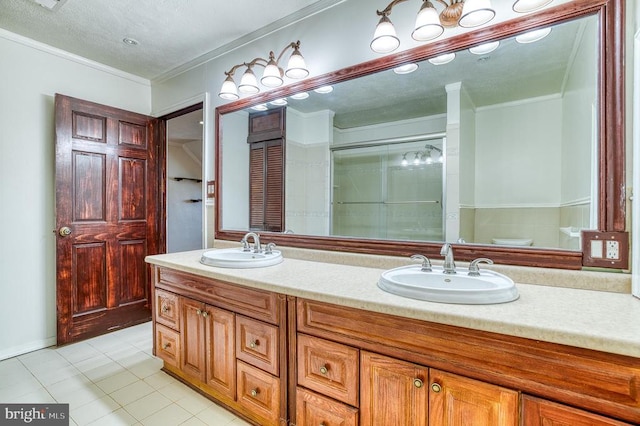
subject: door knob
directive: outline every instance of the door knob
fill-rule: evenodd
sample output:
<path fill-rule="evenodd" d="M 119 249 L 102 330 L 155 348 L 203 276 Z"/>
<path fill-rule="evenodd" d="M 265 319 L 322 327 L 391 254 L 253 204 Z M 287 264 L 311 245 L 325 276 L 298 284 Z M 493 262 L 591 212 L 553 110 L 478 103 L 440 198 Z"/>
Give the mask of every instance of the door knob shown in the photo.
<path fill-rule="evenodd" d="M 64 226 L 60 228 L 58 232 L 60 236 L 65 237 L 70 235 L 72 231 L 71 230 L 69 227 L 65 226 Z"/>

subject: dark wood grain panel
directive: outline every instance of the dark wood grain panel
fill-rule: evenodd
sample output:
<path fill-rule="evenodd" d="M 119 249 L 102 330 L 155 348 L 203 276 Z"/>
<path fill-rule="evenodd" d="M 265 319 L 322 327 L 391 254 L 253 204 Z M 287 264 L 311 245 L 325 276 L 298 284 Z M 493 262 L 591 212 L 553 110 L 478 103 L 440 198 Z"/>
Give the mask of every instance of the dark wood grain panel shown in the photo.
<path fill-rule="evenodd" d="M 134 240 L 130 241 L 119 241 L 120 263 L 120 286 L 119 304 L 122 305 L 148 299 L 148 268 L 144 260 L 147 253 L 146 244 L 146 240 Z"/>
<path fill-rule="evenodd" d="M 73 288 L 73 314 L 76 315 L 88 312 L 107 308 L 107 279 L 106 262 L 107 248 L 105 243 L 93 243 L 91 244 L 82 244 L 74 245 L 73 250 L 73 268 L 75 278 Z"/>
<path fill-rule="evenodd" d="M 146 128 L 143 124 L 120 121 L 119 124 L 119 132 L 118 143 L 121 145 L 130 145 L 144 149 L 147 147 L 147 132 Z"/>
<path fill-rule="evenodd" d="M 145 220 L 147 210 L 146 203 L 146 179 L 147 173 L 145 160 L 121 157 L 119 160 L 119 180 L 120 184 L 119 193 L 119 220 L 123 221 L 132 220 Z"/>
<path fill-rule="evenodd" d="M 298 299 L 297 331 L 303 332 L 457 374 L 541 396 L 628 421 L 640 423 L 640 360 L 636 358 L 544 342 L 365 311 L 312 301 Z"/>
<path fill-rule="evenodd" d="M 158 119 L 135 113 L 57 94 L 55 99 L 56 125 L 56 230 L 67 226 L 72 232 L 66 236 L 57 234 L 56 249 L 56 285 L 57 341 L 59 345 L 105 333 L 109 331 L 146 321 L 151 318 L 148 268 L 143 261 L 145 254 L 157 254 L 161 248 L 163 224 L 159 222 L 162 199 L 159 195 L 161 184 L 158 171 L 164 151 L 160 149 L 163 132 Z M 101 263 L 82 267 L 75 264 L 74 247 L 104 246 L 104 265 L 106 278 L 95 270 Z M 78 278 L 89 283 L 80 289 L 75 284 Z M 91 289 L 98 291 L 98 295 L 88 296 Z M 130 123 L 121 130 L 118 123 Z M 122 136 L 127 143 L 118 143 Z M 120 162 L 121 158 L 126 159 L 124 166 Z M 120 220 L 123 212 L 126 220 Z"/>
<path fill-rule="evenodd" d="M 106 117 L 89 114 L 77 111 L 74 111 L 72 117 L 72 137 L 76 139 L 81 139 L 96 142 L 106 143 L 106 131 L 107 127 L 106 122 Z"/>
<path fill-rule="evenodd" d="M 74 151 L 73 156 L 72 170 L 73 178 L 73 222 L 88 221 L 102 221 L 106 220 L 106 195 L 104 189 L 106 178 L 106 159 L 105 155 L 92 153 L 80 152 Z"/>

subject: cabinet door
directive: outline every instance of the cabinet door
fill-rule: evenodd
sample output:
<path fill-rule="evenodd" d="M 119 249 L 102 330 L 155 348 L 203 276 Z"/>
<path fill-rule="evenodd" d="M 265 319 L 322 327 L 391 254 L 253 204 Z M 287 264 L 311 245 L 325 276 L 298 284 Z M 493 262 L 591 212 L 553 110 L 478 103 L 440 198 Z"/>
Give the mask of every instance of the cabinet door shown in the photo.
<path fill-rule="evenodd" d="M 329 426 L 358 426 L 358 410 L 350 406 L 325 397 L 300 387 L 296 388 L 296 426 L 316 426 L 320 425 Z"/>
<path fill-rule="evenodd" d="M 428 377 L 428 368 L 384 356 L 363 351 L 361 351 L 361 426 L 377 425 L 382 426 L 427 426 L 428 394 L 426 385 Z"/>
<path fill-rule="evenodd" d="M 429 426 L 518 426 L 518 392 L 487 383 L 432 369 L 430 373 L 429 400 Z"/>
<path fill-rule="evenodd" d="M 182 354 L 180 362 L 180 368 L 186 374 L 202 382 L 205 382 L 205 326 L 204 319 L 202 315 L 204 311 L 204 304 L 187 298 L 180 297 L 181 344 Z"/>
<path fill-rule="evenodd" d="M 232 398 L 235 398 L 236 386 L 236 372 L 235 349 L 234 341 L 235 335 L 235 327 L 234 314 L 228 311 L 210 306 L 206 306 L 206 309 L 203 315 L 205 318 L 205 327 L 207 340 L 206 361 L 206 379 L 207 385 L 213 388 L 217 391 Z"/>
<path fill-rule="evenodd" d="M 544 400 L 528 396 L 523 396 L 523 417 L 522 426 L 622 426 L 628 424 L 570 407 Z"/>

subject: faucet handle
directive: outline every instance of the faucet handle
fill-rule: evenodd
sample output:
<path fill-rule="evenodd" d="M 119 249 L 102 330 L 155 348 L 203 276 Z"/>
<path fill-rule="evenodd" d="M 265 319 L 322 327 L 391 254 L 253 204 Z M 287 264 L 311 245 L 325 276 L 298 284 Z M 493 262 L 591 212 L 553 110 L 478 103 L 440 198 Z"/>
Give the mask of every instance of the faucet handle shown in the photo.
<path fill-rule="evenodd" d="M 421 260 L 422 264 L 421 271 L 426 272 L 432 272 L 432 266 L 430 261 L 426 256 L 418 254 L 415 254 L 411 256 L 412 261 L 413 260 Z"/>
<path fill-rule="evenodd" d="M 248 252 L 251 250 L 249 244 L 249 242 L 245 239 L 244 238 L 239 242 L 243 245 L 242 246 L 244 252 Z"/>
<path fill-rule="evenodd" d="M 268 254 L 273 254 L 273 249 L 276 245 L 275 243 L 271 242 L 267 244 L 266 245 L 265 252 L 263 253 Z"/>
<path fill-rule="evenodd" d="M 494 263 L 491 259 L 485 258 L 477 258 L 470 262 L 468 275 L 471 276 L 480 276 L 479 262 L 480 263 L 485 263 L 490 265 Z"/>

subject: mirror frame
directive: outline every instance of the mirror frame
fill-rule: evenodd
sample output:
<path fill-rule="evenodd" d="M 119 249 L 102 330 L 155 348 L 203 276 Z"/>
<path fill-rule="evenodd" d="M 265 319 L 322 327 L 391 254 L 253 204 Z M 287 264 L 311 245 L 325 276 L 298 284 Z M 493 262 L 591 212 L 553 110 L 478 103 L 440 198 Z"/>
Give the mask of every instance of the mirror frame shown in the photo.
<path fill-rule="evenodd" d="M 221 139 L 222 135 L 221 116 L 244 108 L 329 84 L 333 84 L 392 68 L 407 62 L 417 62 L 448 52 L 461 50 L 496 39 L 503 39 L 522 32 L 594 14 L 598 15 L 600 43 L 599 48 L 599 108 L 598 230 L 602 232 L 624 232 L 626 224 L 625 147 L 624 29 L 625 25 L 624 0 L 578 0 L 473 31 L 359 64 L 219 106 L 215 109 L 216 133 L 215 145 L 216 159 L 216 196 L 215 239 L 240 241 L 247 231 L 225 230 L 221 228 L 222 206 L 221 202 L 222 170 Z M 408 256 L 418 253 L 438 259 L 442 242 L 364 239 L 360 238 L 287 234 L 264 232 L 264 240 L 284 246 L 312 249 L 396 256 Z M 453 244 L 457 259 L 469 261 L 479 257 L 488 257 L 498 264 L 556 268 L 577 270 L 583 268 L 583 252 L 555 249 L 522 248 L 473 244 Z"/>

